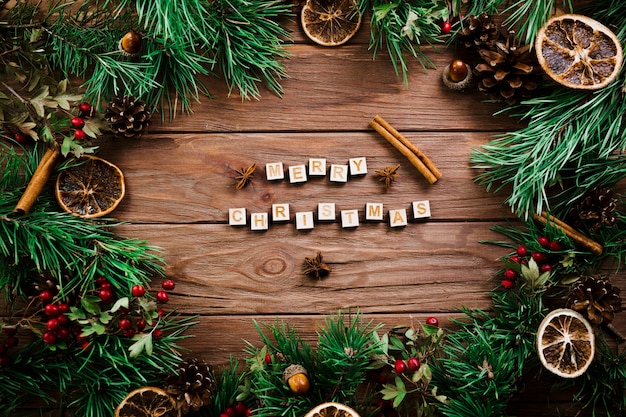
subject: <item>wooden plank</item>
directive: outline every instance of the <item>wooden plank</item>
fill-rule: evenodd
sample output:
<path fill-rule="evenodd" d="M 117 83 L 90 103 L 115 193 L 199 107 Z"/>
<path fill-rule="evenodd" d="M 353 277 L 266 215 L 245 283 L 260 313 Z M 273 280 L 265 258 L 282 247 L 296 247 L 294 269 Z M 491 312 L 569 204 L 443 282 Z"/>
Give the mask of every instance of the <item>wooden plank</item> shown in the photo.
<path fill-rule="evenodd" d="M 119 166 L 125 174 L 128 194 L 112 215 L 125 221 L 140 222 L 227 222 L 229 208 L 244 207 L 251 211 L 269 211 L 273 203 L 290 203 L 296 211 L 314 211 L 319 202 L 336 202 L 339 209 L 361 209 L 374 199 L 389 208 L 409 208 L 412 201 L 429 199 L 433 220 L 500 220 L 512 213 L 502 205 L 503 196 L 487 192 L 472 180 L 477 171 L 469 168 L 468 160 L 472 148 L 487 140 L 488 134 L 475 132 L 425 133 L 406 133 L 407 137 L 429 156 L 442 172 L 444 177 L 431 186 L 405 158 L 374 131 L 359 132 L 281 134 L 277 133 L 155 135 L 120 146 L 115 142 L 103 142 L 101 155 Z M 365 176 L 351 177 L 346 184 L 331 183 L 328 177 L 311 177 L 306 183 L 290 184 L 288 180 L 267 181 L 264 167 L 266 163 L 283 162 L 284 166 L 306 164 L 310 157 L 327 158 L 327 164 L 347 164 L 349 158 L 366 156 L 369 173 Z M 235 190 L 235 170 L 254 163 L 258 166 L 251 183 L 242 190 Z M 399 177 L 387 191 L 375 171 L 400 163 Z"/>

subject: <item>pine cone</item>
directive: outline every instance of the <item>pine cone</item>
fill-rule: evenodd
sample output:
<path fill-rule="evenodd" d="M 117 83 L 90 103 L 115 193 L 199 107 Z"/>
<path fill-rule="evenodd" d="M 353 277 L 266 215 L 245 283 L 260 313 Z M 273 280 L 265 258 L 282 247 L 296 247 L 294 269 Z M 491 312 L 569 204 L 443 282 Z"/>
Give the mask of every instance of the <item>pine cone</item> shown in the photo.
<path fill-rule="evenodd" d="M 591 231 L 596 232 L 603 226 L 613 226 L 617 220 L 615 213 L 617 207 L 618 199 L 614 197 L 613 189 L 598 186 L 586 192 L 580 200 L 570 211 L 569 215 L 571 223 L 576 227 L 584 225 Z"/>
<path fill-rule="evenodd" d="M 532 93 L 537 87 L 540 80 L 538 75 L 540 68 L 536 61 L 536 55 L 530 52 L 530 45 L 518 47 L 514 38 L 514 32 L 510 31 L 506 41 L 497 41 L 494 49 L 483 47 L 478 48 L 479 56 L 485 61 L 475 66 L 473 73 L 477 77 L 479 90 L 489 95 L 493 101 L 499 102 L 504 101 L 510 106 L 525 98 L 530 97 Z"/>
<path fill-rule="evenodd" d="M 579 312 L 589 320 L 593 325 L 607 324 L 613 321 L 615 313 L 622 310 L 620 294 L 620 289 L 612 286 L 610 282 L 600 276 L 587 276 L 581 278 L 581 281 L 570 290 L 567 301 L 568 307 Z"/>
<path fill-rule="evenodd" d="M 215 387 L 215 383 L 211 368 L 208 364 L 198 359 L 194 358 L 180 363 L 176 372 L 169 375 L 166 380 L 164 390 L 176 399 L 178 405 L 181 409 L 182 414 L 186 414 L 190 412 L 197 412 L 201 408 L 210 404 L 213 398 L 213 391 Z"/>
<path fill-rule="evenodd" d="M 112 132 L 118 137 L 123 138 L 129 138 L 140 137 L 143 132 L 149 127 L 150 123 L 151 112 L 147 110 L 145 102 L 132 96 L 124 96 L 123 98 L 115 97 L 109 103 L 104 116 L 108 123 Z"/>
<path fill-rule="evenodd" d="M 459 42 L 468 48 L 472 48 L 495 49 L 495 45 L 500 36 L 498 26 L 493 22 L 492 17 L 485 13 L 483 13 L 479 16 L 470 15 L 465 23 L 464 27 L 459 33 Z"/>

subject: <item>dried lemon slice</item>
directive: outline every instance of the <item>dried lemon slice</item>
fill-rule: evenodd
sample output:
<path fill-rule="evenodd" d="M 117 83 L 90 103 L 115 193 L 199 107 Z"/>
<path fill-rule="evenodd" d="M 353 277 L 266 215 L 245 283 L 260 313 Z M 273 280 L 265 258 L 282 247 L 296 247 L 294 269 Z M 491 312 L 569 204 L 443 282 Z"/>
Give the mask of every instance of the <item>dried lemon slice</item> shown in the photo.
<path fill-rule="evenodd" d="M 358 30 L 361 24 L 361 14 L 358 9 L 357 0 L 307 0 L 301 11 L 301 21 L 304 32 L 310 39 L 319 44 L 325 46 L 338 46 L 348 41 Z"/>
<path fill-rule="evenodd" d="M 319 405 L 314 408 L 307 413 L 304 417 L 360 417 L 360 415 L 353 409 L 343 404 L 334 402 L 328 402 Z"/>
<path fill-rule="evenodd" d="M 583 374 L 592 362 L 595 352 L 595 342 L 593 330 L 587 320 L 576 311 L 569 309 L 558 309 L 549 313 L 540 324 L 537 336 L 537 347 L 539 356 L 542 363 L 548 370 L 562 377 L 569 378 L 574 378 Z"/>
<path fill-rule="evenodd" d="M 581 15 L 571 14 L 565 14 L 551 18 L 538 33 L 535 44 L 538 61 L 548 76 L 557 82 L 569 88 L 594 90 L 604 87 L 617 77 L 621 67 L 623 56 L 621 45 L 618 39 L 612 31 L 600 23 L 592 19 Z"/>
<path fill-rule="evenodd" d="M 115 410 L 115 417 L 180 417 L 180 409 L 176 407 L 176 402 L 167 392 L 160 388 L 148 386 L 136 389 L 128 394 Z"/>
<path fill-rule="evenodd" d="M 91 218 L 100 217 L 108 214 L 116 208 L 125 195 L 125 186 L 123 173 L 117 166 L 101 158 L 94 156 L 84 156 L 80 158 L 79 163 L 65 170 L 61 171 L 57 178 L 55 192 L 58 203 L 65 211 L 70 212 L 84 218 Z"/>

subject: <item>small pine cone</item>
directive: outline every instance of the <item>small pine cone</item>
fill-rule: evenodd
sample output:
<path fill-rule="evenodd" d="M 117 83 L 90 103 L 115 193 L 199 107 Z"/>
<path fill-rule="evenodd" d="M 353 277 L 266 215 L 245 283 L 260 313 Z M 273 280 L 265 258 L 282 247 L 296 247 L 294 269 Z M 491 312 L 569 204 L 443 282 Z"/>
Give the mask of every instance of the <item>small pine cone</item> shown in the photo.
<path fill-rule="evenodd" d="M 467 48 L 472 48 L 495 49 L 495 44 L 499 38 L 500 34 L 497 26 L 489 15 L 483 12 L 480 16 L 470 15 L 464 24 L 463 28 L 459 33 L 459 42 Z"/>
<path fill-rule="evenodd" d="M 581 199 L 573 206 L 569 213 L 570 221 L 576 228 L 584 225 L 593 232 L 597 232 L 602 226 L 612 226 L 618 221 L 615 212 L 618 203 L 618 199 L 614 197 L 614 193 L 612 189 L 597 186 L 585 193 Z"/>
<path fill-rule="evenodd" d="M 175 373 L 171 373 L 167 378 L 165 382 L 165 391 L 176 399 L 178 407 L 181 409 L 182 414 L 198 411 L 212 402 L 215 383 L 211 367 L 207 363 L 195 358 L 180 363 Z"/>
<path fill-rule="evenodd" d="M 500 102 L 505 102 L 509 105 L 515 104 L 521 100 L 530 97 L 540 82 L 540 67 L 537 63 L 535 54 L 531 53 L 529 44 L 518 48 L 516 44 L 513 31 L 511 31 L 506 41 L 496 41 L 495 49 L 483 48 L 478 48 L 479 56 L 485 61 L 475 66 L 473 72 L 478 81 L 478 87 L 480 91 L 490 96 L 493 101 Z"/>
<path fill-rule="evenodd" d="M 620 289 L 612 286 L 608 280 L 599 276 L 586 276 L 581 278 L 581 281 L 570 290 L 567 300 L 567 306 L 572 309 L 579 312 L 589 320 L 594 325 L 608 324 L 613 321 L 615 313 L 622 310 L 620 293 Z"/>
<path fill-rule="evenodd" d="M 150 126 L 151 111 L 147 110 L 145 102 L 132 96 L 124 96 L 123 98 L 115 97 L 109 102 L 104 117 L 107 121 L 112 132 L 119 138 L 129 138 L 140 137 L 143 132 Z"/>

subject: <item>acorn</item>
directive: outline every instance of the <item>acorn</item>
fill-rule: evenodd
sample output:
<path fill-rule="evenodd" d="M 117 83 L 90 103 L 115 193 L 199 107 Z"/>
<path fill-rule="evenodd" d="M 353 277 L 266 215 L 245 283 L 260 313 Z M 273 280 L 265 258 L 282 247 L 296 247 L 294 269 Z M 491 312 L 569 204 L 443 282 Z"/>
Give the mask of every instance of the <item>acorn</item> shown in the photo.
<path fill-rule="evenodd" d="M 140 52 L 142 48 L 142 38 L 141 34 L 131 30 L 122 37 L 119 42 L 119 49 L 124 55 L 129 56 L 137 56 Z"/>
<path fill-rule="evenodd" d="M 303 395 L 308 393 L 310 386 L 307 370 L 303 366 L 295 364 L 291 364 L 293 365 L 288 366 L 283 373 L 283 379 L 288 385 L 292 393 L 296 395 Z"/>
<path fill-rule="evenodd" d="M 443 82 L 448 88 L 455 90 L 462 90 L 470 86 L 472 81 L 472 71 L 468 64 L 461 60 L 455 60 L 444 68 L 442 76 Z"/>

